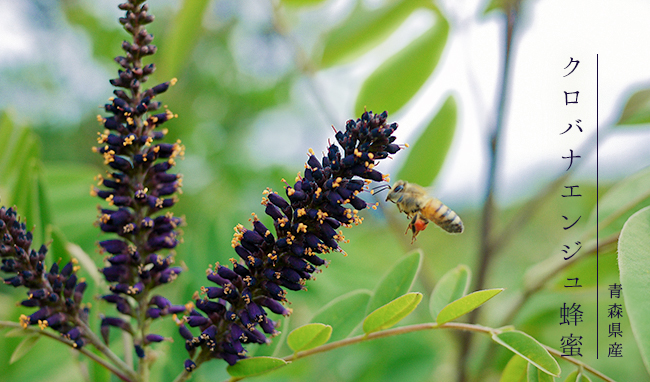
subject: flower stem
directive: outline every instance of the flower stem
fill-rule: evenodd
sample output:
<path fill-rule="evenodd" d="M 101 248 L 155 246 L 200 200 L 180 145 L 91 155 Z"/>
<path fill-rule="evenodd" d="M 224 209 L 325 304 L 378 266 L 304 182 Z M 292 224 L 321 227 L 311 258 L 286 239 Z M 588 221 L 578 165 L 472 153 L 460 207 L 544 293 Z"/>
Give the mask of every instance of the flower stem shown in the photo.
<path fill-rule="evenodd" d="M 127 369 L 124 369 L 110 363 L 106 360 L 98 356 L 85 348 L 79 348 L 74 346 L 74 342 L 63 337 L 46 330 L 41 330 L 38 328 L 29 326 L 25 329 L 18 323 L 7 321 L 0 321 L 0 327 L 7 327 L 18 328 L 28 332 L 35 333 L 52 339 L 60 342 L 78 351 L 105 368 L 122 380 L 126 382 L 133 382 L 137 380 L 133 378 L 132 372 Z"/>
<path fill-rule="evenodd" d="M 210 352 L 205 352 L 201 350 L 194 361 L 197 369 L 201 364 L 210 359 Z M 174 380 L 173 382 L 183 382 L 187 380 L 191 377 L 192 373 L 186 370 L 185 370 L 177 376 Z"/>
<path fill-rule="evenodd" d="M 469 332 L 476 332 L 490 335 L 501 332 L 500 330 L 480 325 L 454 322 L 450 322 L 440 325 L 436 323 L 424 323 L 405 326 L 353 337 L 322 345 L 306 351 L 298 352 L 281 359 L 288 362 L 354 344 L 381 338 L 404 334 L 414 332 L 437 329 L 454 329 Z M 542 344 L 550 353 L 557 357 L 565 360 L 587 370 L 603 380 L 609 382 L 615 382 L 612 378 L 574 358 L 562 356 L 561 352 L 548 346 Z M 181 382 L 188 379 L 180 377 L 190 373 L 183 372 L 174 382 Z M 234 377 L 226 381 L 235 382 L 244 379 L 245 377 L 234 378 Z M 197 366 L 199 365 L 200 355 L 197 358 Z"/>
<path fill-rule="evenodd" d="M 84 334 L 86 334 L 89 341 L 95 348 L 103 354 L 111 361 L 128 375 L 130 379 L 128 380 L 139 381 L 138 377 L 129 366 L 106 346 L 88 326 L 86 323 L 81 320 L 77 320 L 77 324 L 84 329 Z"/>

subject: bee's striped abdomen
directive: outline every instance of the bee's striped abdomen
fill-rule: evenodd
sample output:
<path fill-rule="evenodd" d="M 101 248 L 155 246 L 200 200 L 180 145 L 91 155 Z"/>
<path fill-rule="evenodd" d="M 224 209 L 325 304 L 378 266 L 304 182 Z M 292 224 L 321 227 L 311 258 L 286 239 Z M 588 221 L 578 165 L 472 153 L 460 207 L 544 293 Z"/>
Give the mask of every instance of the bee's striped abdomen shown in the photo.
<path fill-rule="evenodd" d="M 445 205 L 439 200 L 435 198 L 431 198 L 431 201 L 422 209 L 424 216 L 449 233 L 462 233 L 464 228 L 461 219 L 455 212 Z"/>

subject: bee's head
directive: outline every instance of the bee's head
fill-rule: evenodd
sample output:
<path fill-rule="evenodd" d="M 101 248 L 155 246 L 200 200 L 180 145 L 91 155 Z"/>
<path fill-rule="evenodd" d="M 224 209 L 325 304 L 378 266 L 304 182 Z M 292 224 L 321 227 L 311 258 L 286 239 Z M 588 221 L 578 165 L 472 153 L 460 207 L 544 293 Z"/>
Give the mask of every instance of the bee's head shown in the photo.
<path fill-rule="evenodd" d="M 407 182 L 406 182 L 402 180 L 397 180 L 394 184 L 391 190 L 387 195 L 386 201 L 391 201 L 395 203 L 399 202 Z"/>

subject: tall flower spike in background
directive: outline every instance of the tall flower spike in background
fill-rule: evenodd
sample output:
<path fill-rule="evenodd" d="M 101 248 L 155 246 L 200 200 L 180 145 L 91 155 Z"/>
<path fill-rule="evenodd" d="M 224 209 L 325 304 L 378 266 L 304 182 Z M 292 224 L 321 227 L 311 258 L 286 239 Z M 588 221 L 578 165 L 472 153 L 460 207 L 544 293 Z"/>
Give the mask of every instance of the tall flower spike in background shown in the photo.
<path fill-rule="evenodd" d="M 174 306 L 163 296 L 150 294 L 155 287 L 173 281 L 183 269 L 173 266 L 175 256 L 161 253 L 175 248 L 179 241 L 177 228 L 183 221 L 170 212 L 159 214 L 175 204 L 181 183 L 181 175 L 168 173 L 175 163 L 175 158 L 183 153 L 184 147 L 179 143 L 156 143 L 164 138 L 166 130 L 160 130 L 161 125 L 175 116 L 168 110 L 153 115 L 162 105 L 153 99 L 175 83 L 175 79 L 144 90 L 141 86 L 155 69 L 154 63 L 143 65 L 142 58 L 156 53 L 156 46 L 152 45 L 153 36 L 143 27 L 155 19 L 147 13 L 148 7 L 143 0 L 131 0 L 118 6 L 127 13 L 119 20 L 127 32 L 133 36 L 132 42 L 124 41 L 122 45 L 125 55 L 116 57 L 115 61 L 123 68 L 118 71 L 118 77 L 109 81 L 117 88 L 105 109 L 111 116 L 97 118 L 107 130 L 98 137 L 99 146 L 93 149 L 104 157 L 105 162 L 111 169 L 106 177 L 98 176 L 101 188 L 93 187 L 91 193 L 105 200 L 110 207 L 100 209 L 99 226 L 103 232 L 116 234 L 119 238 L 100 241 L 101 252 L 107 252 L 106 265 L 101 271 L 110 283 L 111 294 L 103 296 L 104 300 L 114 304 L 119 312 L 136 320 L 137 328 L 133 329 L 130 322 L 118 317 L 104 317 L 101 324 L 102 337 L 108 342 L 109 327 L 116 327 L 133 334 L 136 353 L 142 359 L 145 355 L 145 348 L 149 343 L 163 341 L 163 336 L 147 333 L 150 320 L 162 316 L 185 311 L 185 306 Z"/>
<path fill-rule="evenodd" d="M 207 279 L 219 286 L 202 287 L 201 291 L 206 297 L 195 296 L 196 309 L 180 321 L 180 334 L 186 341 L 186 347 L 192 358 L 185 361 L 186 371 L 192 371 L 202 362 L 211 358 L 220 358 L 232 365 L 247 355 L 243 345 L 247 343 L 268 343 L 266 335 L 275 336 L 277 323 L 268 318 L 266 309 L 281 315 L 289 315 L 291 311 L 282 305 L 287 301 L 285 288 L 296 291 L 304 289 L 305 284 L 325 261 L 320 255 L 335 250 L 342 252 L 338 244 L 344 240 L 342 231 L 335 231 L 341 226 L 347 227 L 362 223 L 357 211 L 367 207 L 366 202 L 357 196 L 372 181 L 381 181 L 387 178 L 374 168 L 376 162 L 400 150 L 393 135 L 398 125 L 386 123 L 387 113 L 375 114 L 366 111 L 360 119 L 347 121 L 345 131 L 336 132 L 336 138 L 343 150 L 333 144 L 329 146 L 328 152 L 320 161 L 311 150 L 303 175 L 298 175 L 293 186 L 286 185 L 287 200 L 269 189 L 264 192 L 265 213 L 273 219 L 275 236 L 254 215 L 252 231 L 237 225 L 232 245 L 243 262 L 231 259 L 232 269 L 219 264 L 207 271 Z M 196 338 L 184 324 L 200 328 L 202 332 Z M 197 355 L 196 348 L 201 348 L 201 354 Z"/>
<path fill-rule="evenodd" d="M 88 307 L 81 304 L 86 285 L 84 280 L 78 280 L 76 273 L 78 267 L 75 260 L 69 262 L 61 269 L 58 263 L 54 263 L 48 272 L 44 262 L 47 251 L 47 247 L 43 244 L 37 251 L 31 248 L 32 242 L 32 233 L 26 229 L 26 224 L 20 221 L 14 208 L 6 209 L 3 205 L 0 209 L 0 256 L 2 260 L 1 270 L 14 276 L 4 279 L 4 283 L 16 287 L 28 287 L 27 298 L 20 303 L 25 306 L 39 309 L 29 316 L 24 315 L 20 316 L 20 324 L 25 328 L 30 325 L 37 325 L 42 329 L 49 327 L 59 332 L 66 338 L 72 341 L 75 348 L 80 348 L 85 345 L 88 339 L 84 328 L 87 327 Z"/>

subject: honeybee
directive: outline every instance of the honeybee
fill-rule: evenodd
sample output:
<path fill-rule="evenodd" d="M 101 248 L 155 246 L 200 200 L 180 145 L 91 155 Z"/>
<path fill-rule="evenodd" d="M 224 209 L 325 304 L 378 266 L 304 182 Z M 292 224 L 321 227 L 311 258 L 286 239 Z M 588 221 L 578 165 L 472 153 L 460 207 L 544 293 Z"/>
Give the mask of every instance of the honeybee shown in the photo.
<path fill-rule="evenodd" d="M 449 233 L 462 233 L 464 228 L 460 217 L 452 210 L 436 198 L 429 196 L 425 189 L 418 185 L 404 181 L 398 180 L 393 186 L 391 190 L 388 194 L 386 200 L 395 203 L 400 211 L 406 213 L 407 217 L 411 219 L 406 232 L 410 229 L 413 233 L 412 240 L 412 244 L 416 239 L 417 235 L 426 228 L 427 224 L 431 221 Z"/>

